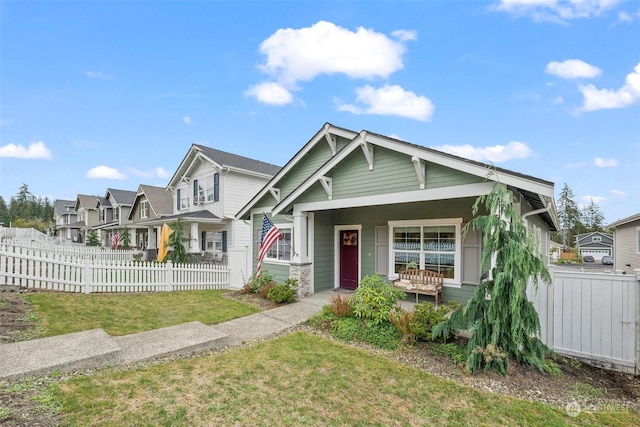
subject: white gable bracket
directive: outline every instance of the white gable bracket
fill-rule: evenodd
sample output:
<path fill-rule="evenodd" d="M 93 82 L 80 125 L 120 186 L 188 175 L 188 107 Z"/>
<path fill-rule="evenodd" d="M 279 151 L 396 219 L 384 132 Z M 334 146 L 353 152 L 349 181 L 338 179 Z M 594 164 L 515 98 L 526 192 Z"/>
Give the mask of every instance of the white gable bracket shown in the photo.
<path fill-rule="evenodd" d="M 332 200 L 332 178 L 324 176 L 320 176 L 322 177 L 319 177 L 319 181 L 327 194 L 329 200 Z"/>
<path fill-rule="evenodd" d="M 333 155 L 337 154 L 336 153 L 336 137 L 327 132 L 325 132 L 325 138 L 331 149 Z"/>
<path fill-rule="evenodd" d="M 367 143 L 366 138 L 366 132 L 362 131 L 361 134 L 361 138 L 360 145 L 369 166 L 369 170 L 373 170 L 374 166 L 374 157 L 373 152 L 374 148 L 372 144 Z"/>
<path fill-rule="evenodd" d="M 281 199 L 280 198 L 280 190 L 281 189 L 272 187 L 273 188 L 269 188 L 269 191 L 276 201 L 276 203 L 279 203 Z"/>
<path fill-rule="evenodd" d="M 411 160 L 413 163 L 417 176 L 419 183 L 419 189 L 425 189 L 426 171 L 426 161 L 422 160 L 415 156 L 412 156 Z"/>

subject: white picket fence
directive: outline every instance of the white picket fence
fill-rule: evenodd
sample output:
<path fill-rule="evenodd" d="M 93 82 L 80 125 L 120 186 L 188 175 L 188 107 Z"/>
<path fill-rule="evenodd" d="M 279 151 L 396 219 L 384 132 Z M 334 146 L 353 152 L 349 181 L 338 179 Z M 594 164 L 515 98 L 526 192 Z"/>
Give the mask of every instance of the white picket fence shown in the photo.
<path fill-rule="evenodd" d="M 88 258 L 97 260 L 108 261 L 130 261 L 134 259 L 134 255 L 142 253 L 137 250 L 116 250 L 92 246 L 88 246 L 77 244 L 71 245 L 69 244 L 63 245 L 33 241 L 26 241 L 22 239 L 7 239 L 0 243 L 4 246 L 2 250 L 7 253 L 20 254 L 42 258 L 48 258 L 55 257 L 59 259 L 84 259 Z"/>
<path fill-rule="evenodd" d="M 96 252 L 91 256 L 87 253 L 74 253 L 46 250 L 37 247 L 31 248 L 1 242 L 0 247 L 0 288 L 21 288 L 83 293 L 132 292 L 147 292 L 214 289 L 227 289 L 229 285 L 229 270 L 227 266 L 214 264 L 174 264 L 169 261 L 165 263 L 134 261 L 130 253 L 127 259 L 116 259 L 112 252 L 129 252 L 133 251 L 114 251 L 108 250 Z"/>
<path fill-rule="evenodd" d="M 542 330 L 541 339 L 549 347 L 557 353 L 578 358 L 592 365 L 633 374 L 640 374 L 640 282 L 640 276 L 605 273 L 586 272 L 557 268 L 552 268 L 552 286 L 540 285 L 536 292 L 530 287 L 526 292 L 538 312 Z"/>

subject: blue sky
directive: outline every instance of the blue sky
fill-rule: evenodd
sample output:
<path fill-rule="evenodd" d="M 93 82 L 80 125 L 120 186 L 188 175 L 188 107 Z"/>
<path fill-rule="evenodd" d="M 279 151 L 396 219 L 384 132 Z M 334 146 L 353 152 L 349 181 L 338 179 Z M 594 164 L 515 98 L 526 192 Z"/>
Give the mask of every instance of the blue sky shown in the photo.
<path fill-rule="evenodd" d="M 609 223 L 640 211 L 640 1 L 612 0 L 392 1 L 234 1 L 5 1 L 0 1 L 0 194 L 8 202 L 25 182 L 33 194 L 53 199 L 75 199 L 77 194 L 103 195 L 108 187 L 135 191 L 139 184 L 165 186 L 193 142 L 282 165 L 326 122 L 355 130 L 366 129 L 553 181 L 558 192 L 567 182 L 579 204 L 594 199 Z"/>

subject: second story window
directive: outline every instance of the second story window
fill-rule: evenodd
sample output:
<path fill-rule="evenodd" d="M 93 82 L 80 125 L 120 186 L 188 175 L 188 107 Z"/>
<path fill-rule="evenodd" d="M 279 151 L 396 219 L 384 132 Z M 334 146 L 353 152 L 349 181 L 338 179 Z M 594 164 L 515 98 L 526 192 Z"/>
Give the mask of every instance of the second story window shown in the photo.
<path fill-rule="evenodd" d="M 140 203 L 140 218 L 148 218 L 149 216 L 149 203 L 148 201 L 144 201 Z"/>
<path fill-rule="evenodd" d="M 106 214 L 106 209 L 101 207 L 99 212 L 99 216 L 100 222 L 105 222 Z"/>
<path fill-rule="evenodd" d="M 219 201 L 219 173 L 214 173 L 216 174 L 206 177 L 205 182 L 205 187 L 204 191 L 206 195 L 206 201 Z"/>
<path fill-rule="evenodd" d="M 120 209 L 119 207 L 115 207 L 113 210 L 113 220 L 115 221 L 119 221 L 119 215 Z"/>

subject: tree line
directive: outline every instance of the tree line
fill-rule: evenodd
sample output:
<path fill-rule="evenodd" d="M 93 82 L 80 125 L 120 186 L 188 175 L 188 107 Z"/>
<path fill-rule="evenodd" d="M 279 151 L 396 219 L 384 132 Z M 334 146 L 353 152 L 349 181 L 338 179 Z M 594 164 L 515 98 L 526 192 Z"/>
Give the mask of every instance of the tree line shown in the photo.
<path fill-rule="evenodd" d="M 51 201 L 46 197 L 35 196 L 29 190 L 28 185 L 23 183 L 19 190 L 17 195 L 11 197 L 8 204 L 0 194 L 0 222 L 4 227 L 29 228 L 33 228 L 45 233 L 53 224 L 54 207 Z"/>
<path fill-rule="evenodd" d="M 580 208 L 574 199 L 574 194 L 570 187 L 565 183 L 556 202 L 556 206 L 561 230 L 554 236 L 554 240 L 566 247 L 573 247 L 575 242 L 575 237 L 580 234 L 598 231 L 604 231 L 604 216 L 599 207 L 592 198 L 588 204 Z"/>

